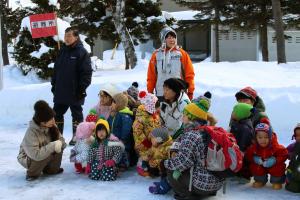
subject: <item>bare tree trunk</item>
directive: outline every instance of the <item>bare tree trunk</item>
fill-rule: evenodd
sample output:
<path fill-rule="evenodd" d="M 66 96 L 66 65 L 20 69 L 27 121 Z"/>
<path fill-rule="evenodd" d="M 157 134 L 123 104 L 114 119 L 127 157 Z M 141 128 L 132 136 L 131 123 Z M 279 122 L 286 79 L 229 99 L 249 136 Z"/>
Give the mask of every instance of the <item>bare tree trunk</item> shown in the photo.
<path fill-rule="evenodd" d="M 9 65 L 8 49 L 7 47 L 8 45 L 7 30 L 5 28 L 5 21 L 2 16 L 1 19 L 2 17 L 1 22 L 2 20 L 1 27 L 2 43 L 2 50 L 3 64 L 5 65 Z"/>
<path fill-rule="evenodd" d="M 260 27 L 259 25 L 260 37 L 260 42 L 262 53 L 262 55 L 263 61 L 267 62 L 269 61 L 268 44 L 268 29 L 267 20 L 268 19 L 264 18 L 262 23 Z M 266 6 L 267 5 L 263 4 L 261 6 L 261 11 L 264 15 L 265 14 L 267 13 Z"/>
<path fill-rule="evenodd" d="M 6 21 L 6 17 L 7 13 L 5 13 L 7 9 L 5 8 L 8 7 L 8 1 L 6 0 L 7 1 L 0 0 L 1 1 L 1 5 L 0 6 L 2 11 L 1 11 L 0 15 L 2 23 L 1 24 L 2 45 L 2 53 L 3 63 L 4 65 L 8 65 L 9 64 L 8 49 L 7 50 L 8 42 L 7 31 L 5 27 L 7 22 Z"/>
<path fill-rule="evenodd" d="M 220 62 L 220 58 L 219 45 L 219 19 L 220 19 L 218 6 L 215 6 L 215 20 L 214 27 L 215 31 L 214 34 L 215 32 L 214 38 L 215 36 L 215 62 Z"/>
<path fill-rule="evenodd" d="M 117 0 L 116 5 L 116 9 L 114 15 L 113 13 L 114 23 L 115 27 L 117 31 L 120 36 L 122 44 L 124 48 L 125 54 L 125 59 L 127 56 L 128 60 L 128 67 L 126 63 L 126 69 L 128 69 L 131 67 L 132 69 L 136 66 L 137 62 L 137 56 L 136 56 L 133 42 L 131 39 L 127 29 L 126 28 L 124 20 L 125 8 L 125 0 Z"/>
<path fill-rule="evenodd" d="M 285 46 L 284 29 L 283 25 L 281 7 L 280 0 L 272 0 L 272 5 L 273 15 L 275 22 L 275 27 L 277 46 L 277 57 L 278 63 L 286 63 Z"/>

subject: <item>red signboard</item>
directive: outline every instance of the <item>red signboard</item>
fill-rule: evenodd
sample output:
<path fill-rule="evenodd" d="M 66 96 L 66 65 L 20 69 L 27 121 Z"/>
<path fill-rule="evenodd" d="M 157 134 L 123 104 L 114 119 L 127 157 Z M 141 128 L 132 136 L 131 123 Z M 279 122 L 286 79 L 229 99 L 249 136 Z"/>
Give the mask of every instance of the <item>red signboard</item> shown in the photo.
<path fill-rule="evenodd" d="M 36 38 L 52 36 L 57 35 L 56 18 L 55 13 L 47 13 L 45 14 L 40 14 L 32 15 L 28 18 L 30 18 L 30 25 L 32 34 L 32 38 Z"/>

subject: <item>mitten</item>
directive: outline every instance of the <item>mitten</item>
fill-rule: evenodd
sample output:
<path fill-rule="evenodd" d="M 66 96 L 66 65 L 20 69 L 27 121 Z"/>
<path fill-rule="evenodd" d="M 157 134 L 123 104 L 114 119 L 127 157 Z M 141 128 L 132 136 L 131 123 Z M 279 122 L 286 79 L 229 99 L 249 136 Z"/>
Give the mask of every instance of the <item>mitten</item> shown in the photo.
<path fill-rule="evenodd" d="M 80 100 L 84 99 L 87 95 L 85 90 L 83 89 L 79 89 L 77 93 L 77 99 Z"/>
<path fill-rule="evenodd" d="M 146 148 L 151 148 L 152 144 L 151 141 L 146 138 L 146 139 L 143 140 L 142 143 Z"/>
<path fill-rule="evenodd" d="M 59 140 L 55 140 L 57 141 L 54 141 L 55 148 L 55 152 L 58 153 L 60 153 L 62 149 L 62 142 Z"/>
<path fill-rule="evenodd" d="M 179 180 L 177 179 L 181 176 L 181 172 L 178 170 L 174 170 L 172 174 L 172 176 L 175 180 Z"/>
<path fill-rule="evenodd" d="M 263 164 L 263 162 L 260 156 L 253 156 L 253 159 L 256 164 L 261 165 Z"/>
<path fill-rule="evenodd" d="M 273 166 L 276 162 L 276 158 L 273 156 L 270 157 L 263 162 L 263 166 L 267 168 L 269 168 Z"/>
<path fill-rule="evenodd" d="M 114 167 L 115 165 L 115 161 L 111 159 L 112 160 L 109 160 L 105 161 L 104 165 L 107 167 Z"/>
<path fill-rule="evenodd" d="M 91 167 L 90 163 L 87 163 L 87 165 L 85 169 L 85 174 L 90 174 L 91 172 Z"/>

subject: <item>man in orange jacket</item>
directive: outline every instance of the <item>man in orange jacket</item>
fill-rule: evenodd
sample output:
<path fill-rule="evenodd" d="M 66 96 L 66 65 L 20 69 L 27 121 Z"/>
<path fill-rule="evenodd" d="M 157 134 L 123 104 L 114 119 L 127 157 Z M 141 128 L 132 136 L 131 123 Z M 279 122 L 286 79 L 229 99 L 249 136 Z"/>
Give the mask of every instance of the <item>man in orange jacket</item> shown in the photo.
<path fill-rule="evenodd" d="M 149 93 L 153 93 L 155 88 L 156 96 L 160 99 L 158 100 L 163 100 L 163 85 L 164 81 L 170 78 L 179 78 L 186 81 L 189 85 L 188 90 L 186 91 L 190 99 L 192 99 L 195 87 L 194 86 L 194 69 L 190 58 L 187 52 L 185 51 L 177 45 L 177 36 L 175 31 L 169 27 L 166 27 L 161 30 L 160 37 L 162 44 L 162 46 L 153 53 L 149 63 L 147 75 L 147 89 Z"/>

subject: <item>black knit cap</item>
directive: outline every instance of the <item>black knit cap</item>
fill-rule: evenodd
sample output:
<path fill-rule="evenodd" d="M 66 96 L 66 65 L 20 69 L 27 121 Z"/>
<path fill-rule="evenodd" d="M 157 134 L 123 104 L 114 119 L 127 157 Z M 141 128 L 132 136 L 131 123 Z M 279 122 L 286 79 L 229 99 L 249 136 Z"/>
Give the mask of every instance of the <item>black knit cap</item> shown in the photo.
<path fill-rule="evenodd" d="M 169 88 L 175 92 L 177 94 L 181 94 L 179 93 L 183 90 L 186 90 L 188 87 L 188 83 L 181 79 L 177 78 L 170 78 L 164 81 L 164 86 L 168 87 Z"/>
<path fill-rule="evenodd" d="M 34 116 L 33 118 L 36 123 L 47 122 L 52 119 L 55 115 L 55 113 L 53 109 L 51 108 L 47 102 L 43 100 L 40 100 L 35 103 L 34 108 L 35 111 Z"/>

